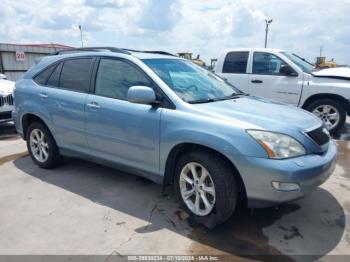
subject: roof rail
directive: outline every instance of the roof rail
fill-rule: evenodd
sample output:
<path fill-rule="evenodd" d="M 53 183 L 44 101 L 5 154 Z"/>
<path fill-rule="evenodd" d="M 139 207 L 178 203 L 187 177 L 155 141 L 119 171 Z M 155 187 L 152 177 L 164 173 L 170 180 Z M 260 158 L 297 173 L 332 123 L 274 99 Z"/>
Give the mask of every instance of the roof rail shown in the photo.
<path fill-rule="evenodd" d="M 52 53 L 52 55 L 58 55 L 67 53 L 82 52 L 86 51 L 99 52 L 107 51 L 119 53 L 130 54 L 126 49 L 117 48 L 113 47 L 82 47 L 80 48 L 75 48 L 63 49 L 56 52 Z"/>
<path fill-rule="evenodd" d="M 124 49 L 123 50 L 131 52 L 137 52 L 148 53 L 159 54 L 173 56 L 177 56 L 168 52 L 163 51 L 151 50 L 142 51 L 142 50 L 125 49 Z"/>

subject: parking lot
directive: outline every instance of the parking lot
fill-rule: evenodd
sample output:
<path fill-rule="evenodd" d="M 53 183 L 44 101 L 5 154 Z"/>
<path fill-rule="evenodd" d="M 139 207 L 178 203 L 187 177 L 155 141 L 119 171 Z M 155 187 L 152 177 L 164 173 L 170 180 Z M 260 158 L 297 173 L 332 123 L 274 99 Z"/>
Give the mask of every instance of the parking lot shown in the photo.
<path fill-rule="evenodd" d="M 306 258 L 312 260 L 328 255 L 325 260 L 335 259 L 332 255 L 341 255 L 350 254 L 350 160 L 350 122 L 348 118 L 348 123 L 336 138 L 339 152 L 336 170 L 329 180 L 307 197 L 298 201 L 273 208 L 249 210 L 240 206 L 230 221 L 211 231 L 201 227 L 191 227 L 189 217 L 179 206 L 171 190 L 163 191 L 161 186 L 130 174 L 124 174 L 119 171 L 76 159 L 65 159 L 65 164 L 54 170 L 43 170 L 34 165 L 27 153 L 25 143 L 16 135 L 12 123 L 0 125 L 0 254 L 22 254 L 75 255 L 81 254 L 104 255 L 108 261 L 110 255 L 160 254 L 179 255 L 203 254 L 208 255 L 228 255 L 243 259 L 262 259 L 264 255 L 278 255 L 285 260 Z"/>

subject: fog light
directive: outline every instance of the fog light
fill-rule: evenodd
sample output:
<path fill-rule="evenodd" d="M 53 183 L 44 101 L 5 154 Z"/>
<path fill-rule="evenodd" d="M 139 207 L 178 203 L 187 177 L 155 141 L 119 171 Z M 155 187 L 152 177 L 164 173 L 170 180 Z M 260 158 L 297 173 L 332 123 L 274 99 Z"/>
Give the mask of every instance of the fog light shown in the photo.
<path fill-rule="evenodd" d="M 279 182 L 272 182 L 272 186 L 277 190 L 284 191 L 295 191 L 300 189 L 300 187 L 299 185 L 295 183 Z"/>

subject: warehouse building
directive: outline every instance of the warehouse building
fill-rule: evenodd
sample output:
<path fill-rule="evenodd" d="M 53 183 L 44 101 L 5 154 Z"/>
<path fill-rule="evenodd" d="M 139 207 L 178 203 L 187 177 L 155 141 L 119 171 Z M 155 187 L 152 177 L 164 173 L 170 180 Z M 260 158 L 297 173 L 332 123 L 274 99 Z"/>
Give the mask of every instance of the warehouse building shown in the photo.
<path fill-rule="evenodd" d="M 27 44 L 29 45 L 21 44 L 12 44 L 0 43 L 0 74 L 5 74 L 9 80 L 15 81 L 35 63 L 36 59 L 54 52 L 64 49 L 70 48 L 72 47 L 58 44 Z"/>

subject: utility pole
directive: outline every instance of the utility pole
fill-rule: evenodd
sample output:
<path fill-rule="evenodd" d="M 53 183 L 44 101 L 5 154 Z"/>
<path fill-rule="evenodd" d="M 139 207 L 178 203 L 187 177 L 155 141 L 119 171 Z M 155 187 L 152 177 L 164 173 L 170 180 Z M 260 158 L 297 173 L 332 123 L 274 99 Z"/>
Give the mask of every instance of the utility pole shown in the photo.
<path fill-rule="evenodd" d="M 265 19 L 266 26 L 265 31 L 265 49 L 267 46 L 267 40 L 269 25 L 270 24 L 274 21 L 271 19 L 267 20 L 269 19 Z"/>
<path fill-rule="evenodd" d="M 81 45 L 83 48 L 83 41 L 82 32 L 82 28 L 80 24 L 79 26 L 78 26 L 80 31 Z"/>

